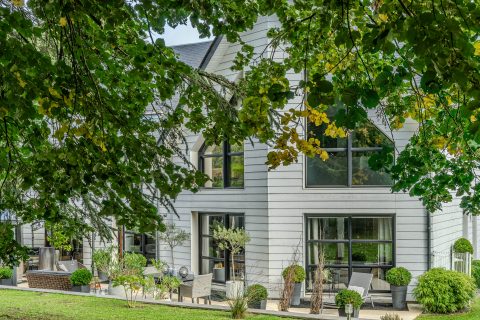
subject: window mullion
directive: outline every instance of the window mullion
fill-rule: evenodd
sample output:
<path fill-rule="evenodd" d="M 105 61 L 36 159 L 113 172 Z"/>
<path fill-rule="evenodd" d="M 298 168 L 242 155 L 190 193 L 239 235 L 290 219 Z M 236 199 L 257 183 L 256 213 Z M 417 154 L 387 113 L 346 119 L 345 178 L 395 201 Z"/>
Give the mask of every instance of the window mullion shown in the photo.
<path fill-rule="evenodd" d="M 229 180 L 229 145 L 227 141 L 224 141 L 223 146 L 223 178 L 224 188 L 231 186 L 230 185 Z"/>

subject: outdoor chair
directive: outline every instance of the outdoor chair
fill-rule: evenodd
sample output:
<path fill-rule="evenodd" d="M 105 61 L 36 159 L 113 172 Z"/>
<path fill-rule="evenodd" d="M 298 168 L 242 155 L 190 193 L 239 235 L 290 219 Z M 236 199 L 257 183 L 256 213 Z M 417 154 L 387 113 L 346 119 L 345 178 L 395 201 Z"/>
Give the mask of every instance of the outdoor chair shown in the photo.
<path fill-rule="evenodd" d="M 367 298 L 369 298 L 371 303 L 372 307 L 374 307 L 374 303 L 372 298 L 370 294 L 369 296 L 369 291 L 371 287 L 373 278 L 373 274 L 372 273 L 368 273 L 352 272 L 352 275 L 349 282 L 348 289 L 362 288 L 363 290 L 362 298 L 364 302 L 365 302 Z M 359 292 L 361 291 L 360 289 Z"/>
<path fill-rule="evenodd" d="M 179 301 L 182 302 L 184 297 L 191 298 L 193 304 L 195 298 L 197 301 L 197 305 L 199 302 L 199 298 L 203 298 L 206 305 L 208 299 L 208 304 L 211 304 L 211 294 L 213 274 L 211 273 L 204 275 L 198 275 L 194 277 L 193 281 L 190 281 L 189 284 L 181 284 L 179 288 L 178 297 L 179 295 Z"/>

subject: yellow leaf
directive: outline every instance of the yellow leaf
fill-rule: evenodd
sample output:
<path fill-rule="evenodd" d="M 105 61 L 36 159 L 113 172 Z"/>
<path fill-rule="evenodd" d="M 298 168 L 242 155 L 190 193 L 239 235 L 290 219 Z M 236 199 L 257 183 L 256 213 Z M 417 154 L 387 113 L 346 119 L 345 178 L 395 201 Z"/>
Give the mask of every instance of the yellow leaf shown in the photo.
<path fill-rule="evenodd" d="M 388 16 L 385 14 L 379 14 L 379 18 L 382 22 L 386 22 L 388 20 Z"/>
<path fill-rule="evenodd" d="M 473 53 L 477 56 L 480 56 L 480 41 L 478 41 L 474 43 L 475 53 Z"/>
<path fill-rule="evenodd" d="M 65 17 L 61 17 L 59 21 L 60 26 L 65 27 L 67 24 L 67 19 Z"/>
<path fill-rule="evenodd" d="M 477 119 L 475 115 L 471 115 L 470 117 L 470 121 L 473 122 L 477 121 Z"/>
<path fill-rule="evenodd" d="M 329 158 L 328 154 L 325 150 L 322 150 L 321 154 L 320 152 L 320 158 L 324 161 L 325 161 Z"/>
<path fill-rule="evenodd" d="M 56 98 L 61 99 L 61 96 L 60 95 L 54 88 L 50 87 L 48 89 L 51 95 Z"/>
<path fill-rule="evenodd" d="M 19 85 L 23 88 L 26 86 L 26 82 L 22 79 L 20 74 L 19 72 L 15 72 L 15 78 L 16 76 L 18 83 L 19 81 Z"/>
<path fill-rule="evenodd" d="M 19 7 L 24 6 L 24 0 L 12 0 L 12 4 L 15 6 Z"/>

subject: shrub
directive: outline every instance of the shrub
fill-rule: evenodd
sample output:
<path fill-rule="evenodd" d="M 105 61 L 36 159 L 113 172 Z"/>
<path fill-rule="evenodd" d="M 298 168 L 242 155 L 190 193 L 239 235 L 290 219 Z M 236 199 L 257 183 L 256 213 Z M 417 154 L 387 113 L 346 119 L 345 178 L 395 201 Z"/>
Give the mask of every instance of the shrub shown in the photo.
<path fill-rule="evenodd" d="M 250 286 L 247 288 L 247 296 L 251 302 L 259 302 L 267 299 L 268 295 L 267 289 L 263 286 L 259 284 L 255 284 Z"/>
<path fill-rule="evenodd" d="M 417 287 L 414 290 L 414 296 L 419 303 L 424 307 L 425 311 L 432 313 L 452 313 L 461 310 L 466 307 L 475 295 L 476 290 L 474 280 L 465 274 L 456 271 L 446 270 L 442 268 L 434 268 L 424 273 L 419 279 Z"/>
<path fill-rule="evenodd" d="M 464 238 L 459 238 L 459 239 L 455 241 L 453 248 L 455 252 L 460 253 L 468 253 L 473 254 L 473 247 L 471 243 L 468 239 Z"/>
<path fill-rule="evenodd" d="M 412 278 L 411 274 L 406 268 L 402 267 L 397 267 L 390 269 L 386 274 L 386 280 L 390 285 L 397 286 L 408 286 Z"/>
<path fill-rule="evenodd" d="M 74 271 L 70 277 L 70 281 L 73 286 L 80 286 L 89 285 L 92 279 L 92 273 L 87 269 L 79 269 L 75 271 Z"/>
<path fill-rule="evenodd" d="M 340 308 L 344 308 L 346 304 L 352 304 L 354 309 L 356 309 L 360 308 L 363 303 L 363 300 L 361 296 L 357 291 L 346 289 L 341 289 L 335 297 L 335 304 Z"/>
<path fill-rule="evenodd" d="M 134 253 L 125 253 L 123 259 L 123 269 L 122 274 L 125 275 L 137 275 L 139 276 L 143 274 L 144 267 L 146 266 L 147 262 L 147 260 L 143 255 Z"/>
<path fill-rule="evenodd" d="M 385 314 L 385 315 L 380 317 L 380 320 L 404 320 L 397 314 L 387 314 L 389 313 Z"/>
<path fill-rule="evenodd" d="M 128 307 L 133 308 L 136 306 L 137 298 L 139 293 L 145 285 L 145 279 L 143 276 L 128 274 L 121 274 L 117 278 L 113 280 L 113 286 L 115 287 L 119 286 L 123 286 L 126 300 Z"/>
<path fill-rule="evenodd" d="M 283 270 L 282 275 L 284 279 L 287 278 L 288 275 L 291 269 L 293 269 L 293 276 L 292 281 L 295 283 L 300 283 L 304 281 L 306 276 L 305 270 L 301 266 L 297 264 L 294 264 L 289 266 Z"/>
<path fill-rule="evenodd" d="M 236 295 L 236 297 L 235 298 L 228 301 L 228 304 L 230 308 L 232 318 L 235 319 L 241 319 L 245 318 L 246 310 L 247 312 L 248 303 L 248 299 L 247 295 Z"/>
<path fill-rule="evenodd" d="M 13 270 L 8 267 L 0 267 L 0 279 L 9 279 L 13 277 Z"/>
<path fill-rule="evenodd" d="M 472 261 L 472 275 L 476 283 L 478 289 L 479 287 L 480 289 L 480 260 L 476 260 Z"/>

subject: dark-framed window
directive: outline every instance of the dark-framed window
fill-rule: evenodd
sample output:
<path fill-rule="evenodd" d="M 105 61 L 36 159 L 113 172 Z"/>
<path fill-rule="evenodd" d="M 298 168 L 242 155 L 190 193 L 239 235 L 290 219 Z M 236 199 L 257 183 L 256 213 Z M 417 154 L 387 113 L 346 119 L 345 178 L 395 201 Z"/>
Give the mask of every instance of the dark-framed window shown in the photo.
<path fill-rule="evenodd" d="M 141 233 L 130 230 L 124 230 L 124 235 L 123 248 L 125 252 L 137 253 L 142 255 L 146 257 L 148 262 L 152 259 L 156 259 L 156 238 L 149 234 Z"/>
<path fill-rule="evenodd" d="M 317 156 L 312 158 L 306 156 L 306 187 L 347 187 L 370 186 L 392 186 L 392 180 L 390 175 L 383 170 L 374 170 L 370 168 L 369 161 L 370 157 L 381 152 L 388 152 L 394 155 L 394 144 L 381 130 L 368 120 L 364 124 L 364 125 L 354 130 L 344 138 L 332 138 L 325 135 L 327 124 L 316 126 L 309 124 L 307 127 L 308 136 L 319 139 L 321 147 L 328 153 L 329 159 L 324 161 Z M 335 109 L 331 108 L 326 113 L 331 120 L 335 114 Z"/>
<path fill-rule="evenodd" d="M 198 166 L 200 171 L 206 174 L 211 179 L 203 186 L 206 188 L 244 188 L 244 151 L 243 144 L 232 144 L 225 142 L 221 145 L 211 145 L 211 146 L 204 144 L 201 148 L 199 154 L 199 161 Z"/>
<path fill-rule="evenodd" d="M 245 225 L 244 215 L 237 213 L 199 213 L 199 258 L 200 274 L 204 274 L 213 273 L 213 282 L 224 283 L 231 278 L 233 269 L 231 259 L 230 252 L 225 251 L 220 249 L 217 242 L 213 239 L 214 230 L 219 226 L 223 226 L 227 228 L 239 228 L 243 229 Z M 235 280 L 244 279 L 245 275 L 245 252 L 243 251 L 234 257 L 235 268 Z"/>
<path fill-rule="evenodd" d="M 352 272 L 372 273 L 374 277 L 371 290 L 381 292 L 389 291 L 389 285 L 385 280 L 386 271 L 395 266 L 395 215 L 326 215 L 306 214 L 305 218 L 306 232 L 306 254 L 307 290 L 312 290 L 313 275 L 318 265 L 319 258 L 323 253 L 324 261 L 324 268 L 329 270 L 329 276 L 324 286 L 324 291 L 336 291 L 347 287 Z"/>

